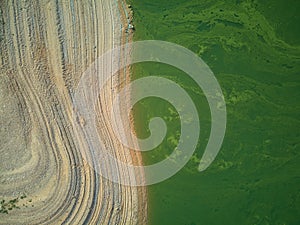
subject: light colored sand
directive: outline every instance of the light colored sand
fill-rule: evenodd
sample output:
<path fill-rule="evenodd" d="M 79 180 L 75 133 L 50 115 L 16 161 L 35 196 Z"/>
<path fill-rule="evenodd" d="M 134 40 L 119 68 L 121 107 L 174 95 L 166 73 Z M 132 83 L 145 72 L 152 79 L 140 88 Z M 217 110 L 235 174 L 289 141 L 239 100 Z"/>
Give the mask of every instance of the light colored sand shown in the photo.
<path fill-rule="evenodd" d="M 19 202 L 20 209 L 14 209 L 7 214 L 0 214 L 0 224 L 146 224 L 147 215 L 146 188 L 128 187 L 113 183 L 99 176 L 84 160 L 78 147 L 80 141 L 74 133 L 72 125 L 72 96 L 83 73 L 95 59 L 108 50 L 131 39 L 125 37 L 124 27 L 126 22 L 125 14 L 116 0 L 76 1 L 59 0 L 58 2 L 50 0 L 40 1 L 1 1 L 0 5 L 2 21 L 0 25 L 0 103 L 1 122 L 0 137 L 0 199 L 12 199 L 26 193 L 27 197 Z M 138 153 L 126 151 L 116 140 L 110 142 L 116 157 L 129 163 L 141 164 L 141 158 Z M 121 72 L 111 84 L 113 88 L 107 88 L 105 101 L 111 98 L 113 90 L 120 85 L 120 81 L 130 82 L 128 70 L 125 74 Z M 110 108 L 100 108 L 98 112 L 100 126 L 110 134 L 111 130 L 106 115 Z M 142 171 L 138 171 L 137 177 L 143 176 Z M 120 172 L 126 174 L 126 170 Z"/>

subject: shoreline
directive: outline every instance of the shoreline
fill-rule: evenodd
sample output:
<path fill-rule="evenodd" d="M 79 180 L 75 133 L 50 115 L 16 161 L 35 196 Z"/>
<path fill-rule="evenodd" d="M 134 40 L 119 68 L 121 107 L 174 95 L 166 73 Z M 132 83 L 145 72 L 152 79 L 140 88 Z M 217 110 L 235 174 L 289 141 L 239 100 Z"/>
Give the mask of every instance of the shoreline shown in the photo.
<path fill-rule="evenodd" d="M 123 38 L 122 44 L 124 44 L 129 43 L 133 41 L 134 30 L 129 30 L 128 27 L 133 21 L 133 12 L 131 7 L 129 8 L 127 3 L 126 0 L 120 0 L 119 7 L 121 13 L 123 8 L 122 21 L 123 21 L 123 25 L 125 25 L 124 30 L 122 30 Z M 147 224 L 148 220 L 148 206 L 147 198 L 148 200 L 147 187 L 145 186 L 141 187 L 136 187 L 138 190 L 138 202 L 140 210 L 139 211 L 138 221 L 141 222 L 138 224 Z M 130 152 L 133 162 L 134 165 L 143 165 L 143 161 L 141 152 L 138 152 L 134 150 L 130 150 Z M 131 66 L 127 66 L 125 70 L 125 86 L 130 83 L 132 79 L 131 76 L 132 70 Z M 135 132 L 133 133 L 137 132 L 135 130 L 135 125 L 133 119 L 130 119 L 131 123 L 129 128 Z M 134 93 L 130 92 L 130 96 Z M 138 146 L 137 142 L 134 146 Z M 143 174 L 142 173 L 143 178 L 141 179 L 145 179 Z"/>

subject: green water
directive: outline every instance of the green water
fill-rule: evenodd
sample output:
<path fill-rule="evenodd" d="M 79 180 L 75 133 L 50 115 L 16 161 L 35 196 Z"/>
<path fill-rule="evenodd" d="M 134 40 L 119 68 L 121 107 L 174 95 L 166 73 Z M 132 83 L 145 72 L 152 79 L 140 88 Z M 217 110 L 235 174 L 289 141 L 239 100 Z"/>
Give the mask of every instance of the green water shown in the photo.
<path fill-rule="evenodd" d="M 149 225 L 222 225 L 257 224 L 300 225 L 300 104 L 300 1 L 295 0 L 249 1 L 159 0 L 130 0 L 134 10 L 135 40 L 162 40 L 177 43 L 197 53 L 209 66 L 217 78 L 222 88 L 227 106 L 227 130 L 222 148 L 214 162 L 206 171 L 199 173 L 197 167 L 208 140 L 210 129 L 210 112 L 204 95 L 194 82 L 177 69 L 153 63 L 142 63 L 134 67 L 134 79 L 151 75 L 162 76 L 177 82 L 189 93 L 200 113 L 201 129 L 200 139 L 196 152 L 190 161 L 178 174 L 163 182 L 149 187 Z M 147 165 L 161 160 L 171 153 L 178 141 L 180 126 L 177 111 L 162 100 L 155 98 L 147 98 L 138 103 L 134 109 L 138 135 L 146 138 L 149 134 L 147 127 L 149 119 L 154 116 L 162 116 L 168 124 L 168 133 L 162 144 L 152 152 L 142 155 Z"/>

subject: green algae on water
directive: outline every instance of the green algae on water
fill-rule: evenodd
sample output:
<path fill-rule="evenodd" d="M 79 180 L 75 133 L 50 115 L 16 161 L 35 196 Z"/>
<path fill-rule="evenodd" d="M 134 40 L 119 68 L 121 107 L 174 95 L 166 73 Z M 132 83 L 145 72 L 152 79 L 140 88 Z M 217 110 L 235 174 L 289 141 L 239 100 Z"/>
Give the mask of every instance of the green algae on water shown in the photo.
<path fill-rule="evenodd" d="M 227 108 L 227 130 L 222 149 L 213 163 L 206 171 L 199 173 L 197 167 L 208 140 L 210 129 L 210 114 L 206 99 L 201 90 L 181 71 L 169 66 L 152 63 L 136 64 L 133 69 L 133 79 L 153 75 L 160 76 L 173 80 L 186 90 L 195 103 L 200 116 L 201 132 L 197 150 L 187 165 L 175 176 L 163 182 L 149 187 L 149 225 L 193 225 L 262 224 L 300 224 L 300 166 L 300 149 L 299 145 L 300 135 L 300 28 L 300 2 L 289 0 L 260 1 L 252 0 L 247 1 L 239 0 L 220 1 L 182 0 L 169 1 L 165 0 L 130 0 L 134 13 L 134 22 L 136 29 L 134 36 L 135 40 L 161 40 L 173 42 L 192 50 L 206 62 L 214 73 L 220 84 L 225 97 Z M 147 126 L 151 117 L 158 116 L 162 117 L 168 126 L 168 132 L 166 138 L 158 148 L 143 155 L 144 164 L 151 164 L 161 160 L 171 153 L 178 140 L 180 125 L 176 111 L 171 105 L 161 99 L 147 98 L 138 103 L 134 109 L 138 135 L 146 138 L 149 134 Z"/>

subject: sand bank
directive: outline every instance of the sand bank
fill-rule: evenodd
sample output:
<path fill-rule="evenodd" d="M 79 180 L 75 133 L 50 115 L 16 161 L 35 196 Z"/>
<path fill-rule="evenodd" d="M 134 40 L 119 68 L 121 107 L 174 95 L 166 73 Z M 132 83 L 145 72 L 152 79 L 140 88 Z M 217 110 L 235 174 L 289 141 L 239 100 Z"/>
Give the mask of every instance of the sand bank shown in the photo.
<path fill-rule="evenodd" d="M 124 32 L 128 24 L 125 11 L 126 7 L 115 0 L 87 1 L 32 1 L 10 1 L 1 3 L 0 26 L 0 88 L 1 113 L 0 178 L 0 199 L 8 200 L 18 198 L 16 205 L 21 208 L 14 208 L 7 213 L 0 213 L 0 224 L 145 224 L 147 211 L 146 200 L 146 189 L 115 184 L 99 176 L 94 170 L 84 159 L 78 145 L 80 141 L 74 131 L 72 123 L 73 111 L 72 98 L 83 72 L 100 56 L 108 50 L 130 40 L 130 34 Z M 117 141 L 113 139 L 109 141 L 116 157 L 128 163 L 141 163 L 141 156 L 136 152 L 129 153 Z M 129 70 L 118 73 L 118 79 L 113 79 L 111 83 L 111 93 L 107 91 L 105 101 L 112 96 L 115 89 L 130 81 Z M 99 124 L 105 131 L 109 132 L 111 128 L 107 119 L 105 109 L 100 107 L 98 112 Z M 19 198 L 24 194 L 27 195 L 23 199 Z M 119 171 L 125 175 L 127 171 Z"/>

